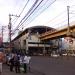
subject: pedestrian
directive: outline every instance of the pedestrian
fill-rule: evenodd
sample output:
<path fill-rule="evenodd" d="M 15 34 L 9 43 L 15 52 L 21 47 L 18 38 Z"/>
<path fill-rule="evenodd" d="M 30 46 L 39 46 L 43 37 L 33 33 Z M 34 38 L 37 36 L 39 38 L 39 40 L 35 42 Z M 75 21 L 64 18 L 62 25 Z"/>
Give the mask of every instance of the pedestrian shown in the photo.
<path fill-rule="evenodd" d="M 15 56 L 11 57 L 10 61 L 9 62 L 10 70 L 12 73 L 14 66 L 14 57 Z"/>
<path fill-rule="evenodd" d="M 20 73 L 20 57 L 17 55 L 15 55 L 14 59 L 15 69 L 16 73 Z"/>
<path fill-rule="evenodd" d="M 27 67 L 30 72 L 30 63 L 31 57 L 29 56 L 27 56 Z"/>
<path fill-rule="evenodd" d="M 24 73 L 27 73 L 27 56 L 25 55 L 23 59 L 24 71 Z"/>
<path fill-rule="evenodd" d="M 4 61 L 4 53 L 2 52 L 0 52 L 0 75 L 1 75 L 2 71 L 2 65 Z"/>

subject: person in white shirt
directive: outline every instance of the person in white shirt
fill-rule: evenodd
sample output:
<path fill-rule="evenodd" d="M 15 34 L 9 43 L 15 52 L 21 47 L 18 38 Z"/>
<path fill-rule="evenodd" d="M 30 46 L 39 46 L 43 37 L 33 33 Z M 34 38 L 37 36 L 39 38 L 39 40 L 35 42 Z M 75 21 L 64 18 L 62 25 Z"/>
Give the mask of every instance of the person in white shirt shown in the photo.
<path fill-rule="evenodd" d="M 23 59 L 24 69 L 24 73 L 28 72 L 27 71 L 27 56 L 25 55 Z"/>
<path fill-rule="evenodd" d="M 29 56 L 27 56 L 27 66 L 30 72 L 30 63 L 31 57 Z"/>
<path fill-rule="evenodd" d="M 24 66 L 24 71 L 26 74 L 27 70 L 27 66 L 29 69 L 30 72 L 30 61 L 31 57 L 30 56 L 26 56 L 25 54 L 23 62 Z"/>

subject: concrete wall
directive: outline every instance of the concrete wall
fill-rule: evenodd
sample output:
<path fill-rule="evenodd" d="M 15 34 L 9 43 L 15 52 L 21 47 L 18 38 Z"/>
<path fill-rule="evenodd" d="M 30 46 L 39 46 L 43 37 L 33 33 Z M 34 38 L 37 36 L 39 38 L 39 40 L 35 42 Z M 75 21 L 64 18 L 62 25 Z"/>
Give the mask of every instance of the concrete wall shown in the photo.
<path fill-rule="evenodd" d="M 15 48 L 20 49 L 27 49 L 28 45 L 28 42 L 40 42 L 39 37 L 38 39 L 37 35 L 29 35 L 29 33 L 28 33 L 24 35 L 18 39 L 14 41 L 14 44 Z M 25 48 L 24 41 L 25 39 L 26 41 L 26 46 Z"/>
<path fill-rule="evenodd" d="M 75 50 L 75 39 L 73 38 L 72 37 L 73 42 L 69 42 L 69 39 L 67 38 L 64 39 L 64 37 L 62 43 L 63 49 L 70 50 Z"/>

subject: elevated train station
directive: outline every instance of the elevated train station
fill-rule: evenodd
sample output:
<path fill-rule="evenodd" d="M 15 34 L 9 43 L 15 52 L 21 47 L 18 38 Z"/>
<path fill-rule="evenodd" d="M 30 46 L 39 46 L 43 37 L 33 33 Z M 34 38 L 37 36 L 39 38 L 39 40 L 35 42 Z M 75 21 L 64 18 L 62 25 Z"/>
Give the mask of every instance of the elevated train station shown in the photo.
<path fill-rule="evenodd" d="M 68 50 L 69 53 L 73 53 L 74 54 L 75 53 L 74 49 L 74 40 L 75 42 L 74 38 L 75 30 L 75 25 L 74 25 L 70 27 L 70 30 L 72 35 L 70 35 L 70 39 L 67 35 L 67 28 L 65 28 L 61 30 L 56 30 L 56 29 L 44 26 L 36 26 L 29 28 L 25 30 L 21 33 L 14 39 L 13 38 L 12 42 L 14 45 L 14 49 L 17 50 L 28 53 L 32 55 L 44 54 L 51 55 L 51 53 L 59 54 L 57 53 L 64 52 L 65 50 L 66 54 Z M 69 47 L 72 45 L 73 47 Z M 71 45 L 69 45 L 70 43 Z"/>
<path fill-rule="evenodd" d="M 52 31 L 50 32 L 55 31 L 55 30 L 56 29 L 45 26 L 35 26 L 30 28 L 29 28 L 25 30 L 21 33 L 14 39 L 13 38 L 12 42 L 14 45 L 14 50 L 17 50 L 22 51 L 28 53 L 32 54 L 31 55 L 35 54 L 33 55 L 42 54 L 45 52 L 45 48 L 47 51 L 46 53 L 47 53 L 51 46 L 52 42 L 51 41 L 47 41 L 45 42 L 40 40 L 39 36 L 41 36 L 39 35 L 48 31 Z"/>

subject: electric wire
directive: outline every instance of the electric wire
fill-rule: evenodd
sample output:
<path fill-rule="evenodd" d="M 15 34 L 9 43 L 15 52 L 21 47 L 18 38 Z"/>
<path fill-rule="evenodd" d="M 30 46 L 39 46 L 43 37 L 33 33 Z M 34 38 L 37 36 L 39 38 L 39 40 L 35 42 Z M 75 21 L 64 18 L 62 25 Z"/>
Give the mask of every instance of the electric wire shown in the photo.
<path fill-rule="evenodd" d="M 45 11 L 51 4 L 49 3 L 49 5 L 47 3 L 50 0 L 47 0 L 40 8 L 37 8 L 38 9 L 32 12 L 31 15 L 29 15 L 29 17 L 26 20 L 24 20 L 24 22 L 22 24 L 29 18 L 31 19 L 31 21 L 29 21 L 29 24 L 30 22 L 35 19 L 34 18 L 36 18 L 38 15 L 41 14 L 43 11 Z M 35 12 L 37 15 L 35 15 Z M 31 19 L 31 17 L 34 19 Z M 52 4 L 55 3 L 53 2 Z M 36 16 L 34 17 L 34 15 Z M 43 6 L 45 6 L 43 7 Z M 40 10 L 40 9 L 42 9 Z M 46 5 L 47 5 L 47 6 Z M 43 9 L 44 8 L 44 9 Z M 38 10 L 39 10 L 39 11 Z M 39 12 L 40 11 L 40 12 Z M 34 12 L 34 13 L 33 12 Z M 38 12 L 39 12 L 39 13 Z M 32 13 L 33 13 L 33 14 Z M 32 15 L 32 16 L 31 16 Z M 31 17 L 30 16 L 31 16 Z M 33 16 L 33 17 L 32 17 Z"/>
<path fill-rule="evenodd" d="M 16 32 L 16 28 L 17 30 L 20 24 L 23 20 L 30 12 L 34 7 L 38 1 L 39 0 L 36 0 L 32 6 L 27 13 L 21 20 L 15 29 Z"/>
<path fill-rule="evenodd" d="M 54 0 L 51 4 L 46 7 L 47 8 L 57 0 Z M 44 5 L 48 0 L 40 7 L 40 8 L 44 6 Z M 46 10 L 44 8 L 41 13 Z M 39 2 L 38 6 L 40 4 Z M 19 25 L 18 29 L 20 27 Z M 36 8 L 37 8 L 37 7 L 36 6 Z M 34 8 L 34 10 L 35 10 L 35 9 Z M 22 25 L 22 24 L 21 23 L 21 25 Z"/>
<path fill-rule="evenodd" d="M 28 0 L 24 6 L 22 10 L 19 15 L 20 17 L 26 7 L 29 1 L 30 0 Z M 13 25 L 16 23 L 19 17 L 17 17 L 17 19 L 15 21 Z"/>
<path fill-rule="evenodd" d="M 66 11 L 62 12 L 58 15 L 52 19 L 51 18 L 50 22 L 49 21 L 46 23 L 44 24 L 47 24 L 53 21 L 56 19 L 54 18 L 56 18 L 65 12 Z M 71 18 L 74 17 L 73 15 Z M 61 22 L 64 23 L 64 21 Z M 60 22 L 59 24 L 61 24 Z M 56 25 L 58 25 L 57 23 Z M 73 6 L 74 6 L 74 5 L 73 4 Z M 71 6 L 71 8 L 72 8 L 72 7 Z M 71 10 L 70 9 L 70 11 L 71 11 Z"/>
<path fill-rule="evenodd" d="M 67 21 L 67 19 L 59 23 L 52 26 L 53 27 L 63 23 Z M 75 17 L 75 16 L 71 16 L 69 19 L 72 19 L 74 17 Z M 62 28 L 61 25 L 60 27 Z M 65 23 L 64 25 L 66 25 Z"/>
<path fill-rule="evenodd" d="M 40 5 L 43 0 L 38 4 L 38 5 L 30 14 L 24 21 L 20 26 L 24 23 L 31 14 L 35 11 L 37 11 L 35 9 Z M 44 4 L 40 7 L 40 8 L 44 6 Z M 47 9 L 49 7 L 48 5 Z M 44 11 L 43 9 L 42 13 Z M 54 3 L 56 0 L 53 2 Z M 50 0 L 46 0 L 48 1 Z"/>
<path fill-rule="evenodd" d="M 50 20 L 46 23 L 45 24 L 45 25 L 53 21 L 58 17 L 61 16 L 65 11 L 66 13 L 66 10 L 62 12 L 55 17 Z"/>
<path fill-rule="evenodd" d="M 28 16 L 24 21 L 24 22 L 22 22 L 20 26 L 24 23 L 28 18 L 37 8 L 39 6 L 43 0 L 41 0 L 41 1 L 35 8 Z M 24 19 L 26 17 L 25 15 Z"/>
<path fill-rule="evenodd" d="M 22 24 L 23 24 L 23 23 L 22 22 Z"/>

